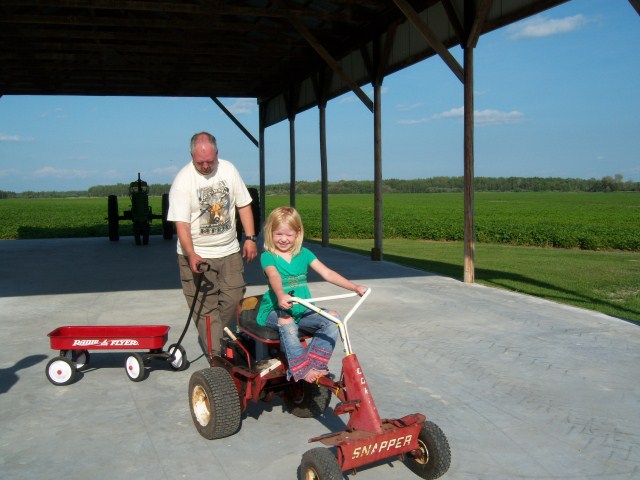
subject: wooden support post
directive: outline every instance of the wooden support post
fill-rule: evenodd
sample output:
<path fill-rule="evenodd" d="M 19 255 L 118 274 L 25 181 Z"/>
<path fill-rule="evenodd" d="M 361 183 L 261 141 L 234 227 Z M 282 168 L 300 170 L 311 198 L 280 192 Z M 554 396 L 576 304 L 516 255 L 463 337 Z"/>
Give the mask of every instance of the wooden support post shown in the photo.
<path fill-rule="evenodd" d="M 464 106 L 464 283 L 475 283 L 475 264 L 474 219 L 474 96 L 473 92 L 474 82 L 473 55 L 474 51 L 473 47 L 467 46 L 464 50 Z"/>

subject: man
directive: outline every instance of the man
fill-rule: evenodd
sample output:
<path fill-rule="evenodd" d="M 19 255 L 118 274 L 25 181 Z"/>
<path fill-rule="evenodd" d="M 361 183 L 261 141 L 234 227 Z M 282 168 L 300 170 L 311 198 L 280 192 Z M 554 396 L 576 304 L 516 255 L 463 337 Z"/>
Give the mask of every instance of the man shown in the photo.
<path fill-rule="evenodd" d="M 243 298 L 245 287 L 243 258 L 250 263 L 257 255 L 256 233 L 251 206 L 252 199 L 239 173 L 233 164 L 218 157 L 217 143 L 214 136 L 206 132 L 199 132 L 192 137 L 190 145 L 191 161 L 177 175 L 170 189 L 168 219 L 175 223 L 178 240 L 177 248 L 179 269 L 184 295 L 190 308 L 193 303 L 196 292 L 196 277 L 200 275 L 199 264 L 205 264 L 200 293 L 194 312 L 194 320 L 204 347 L 208 347 L 207 328 L 205 319 L 208 314 L 211 319 L 211 344 L 213 353 L 219 353 L 224 329 L 235 317 L 237 304 Z M 236 232 L 236 208 L 245 233 L 245 238 L 241 254 Z"/>

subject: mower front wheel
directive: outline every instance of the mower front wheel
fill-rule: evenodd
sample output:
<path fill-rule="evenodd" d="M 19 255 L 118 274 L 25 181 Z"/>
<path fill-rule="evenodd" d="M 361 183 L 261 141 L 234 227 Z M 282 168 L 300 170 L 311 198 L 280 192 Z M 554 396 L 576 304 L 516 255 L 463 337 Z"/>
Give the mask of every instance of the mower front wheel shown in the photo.
<path fill-rule="evenodd" d="M 241 422 L 241 410 L 238 392 L 232 377 L 228 371 L 221 367 L 212 367 L 195 372 L 191 377 L 189 384 L 189 401 L 191 414 L 195 427 L 203 437 L 210 440 L 230 436 L 234 434 L 239 430 Z"/>
<path fill-rule="evenodd" d="M 300 469 L 300 478 L 303 480 L 342 480 L 344 477 L 339 465 L 336 457 L 328 448 L 318 447 L 307 451 L 303 454 Z"/>
<path fill-rule="evenodd" d="M 434 423 L 429 421 L 425 421 L 418 436 L 418 442 L 420 451 L 419 455 L 415 456 L 408 454 L 404 462 L 411 471 L 423 479 L 432 480 L 439 478 L 447 472 L 450 466 L 451 458 L 451 451 L 446 437 L 442 430 Z"/>

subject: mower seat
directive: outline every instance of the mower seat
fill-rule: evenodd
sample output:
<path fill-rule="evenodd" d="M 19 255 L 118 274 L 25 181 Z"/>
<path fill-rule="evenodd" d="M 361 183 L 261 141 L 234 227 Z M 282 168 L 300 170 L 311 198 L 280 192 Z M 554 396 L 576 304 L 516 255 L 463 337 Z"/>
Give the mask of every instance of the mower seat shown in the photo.
<path fill-rule="evenodd" d="M 263 295 L 246 297 L 239 302 L 237 316 L 237 325 L 240 330 L 253 338 L 263 343 L 273 344 L 280 342 L 278 331 L 266 326 L 259 325 L 256 321 L 259 308 Z M 299 330 L 299 340 L 303 340 L 309 337 L 312 333 Z"/>

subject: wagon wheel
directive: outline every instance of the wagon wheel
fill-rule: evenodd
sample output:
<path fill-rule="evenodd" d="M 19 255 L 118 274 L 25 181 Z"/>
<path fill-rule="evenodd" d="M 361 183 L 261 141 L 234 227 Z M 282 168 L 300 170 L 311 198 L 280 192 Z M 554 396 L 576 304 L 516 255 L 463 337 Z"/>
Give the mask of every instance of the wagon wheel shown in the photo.
<path fill-rule="evenodd" d="M 231 376 L 228 371 L 220 367 L 212 367 L 195 372 L 191 377 L 189 384 L 189 398 L 191 415 L 196 428 L 203 437 L 210 440 L 229 436 L 234 434 L 239 430 L 241 422 L 241 408 L 237 389 Z"/>
<path fill-rule="evenodd" d="M 119 228 L 118 201 L 116 195 L 108 195 L 108 223 L 109 239 L 112 241 L 119 241 Z"/>
<path fill-rule="evenodd" d="M 307 451 L 303 454 L 300 469 L 300 478 L 303 480 L 342 480 L 344 477 L 337 460 L 335 456 L 328 448 L 318 447 Z"/>
<path fill-rule="evenodd" d="M 286 390 L 284 400 L 290 413 L 301 418 L 310 418 L 322 415 L 329 405 L 331 398 L 331 390 L 321 387 L 314 383 L 300 381 L 293 384 Z"/>
<path fill-rule="evenodd" d="M 408 455 L 404 462 L 411 471 L 420 477 L 428 480 L 437 479 L 446 473 L 449 468 L 451 460 L 451 451 L 446 437 L 442 430 L 434 423 L 429 421 L 425 421 L 421 429 L 418 437 L 418 441 L 420 452 L 419 456 L 414 456 Z"/>
<path fill-rule="evenodd" d="M 61 354 L 75 364 L 75 368 L 79 370 L 83 368 L 88 365 L 90 360 L 90 356 L 89 351 L 85 350 L 68 350 Z"/>
<path fill-rule="evenodd" d="M 173 344 L 169 346 L 167 352 L 172 356 L 169 360 L 171 366 L 174 370 L 179 371 L 183 371 L 188 367 L 188 363 L 185 349 L 180 345 Z"/>
<path fill-rule="evenodd" d="M 138 382 L 144 379 L 146 372 L 144 366 L 144 362 L 142 356 L 138 353 L 134 352 L 127 357 L 125 362 L 125 366 L 126 372 L 129 378 L 134 382 Z"/>
<path fill-rule="evenodd" d="M 48 363 L 46 369 L 46 374 L 48 379 L 52 384 L 60 386 L 71 384 L 75 380 L 76 370 L 71 360 L 63 356 L 52 358 Z"/>

